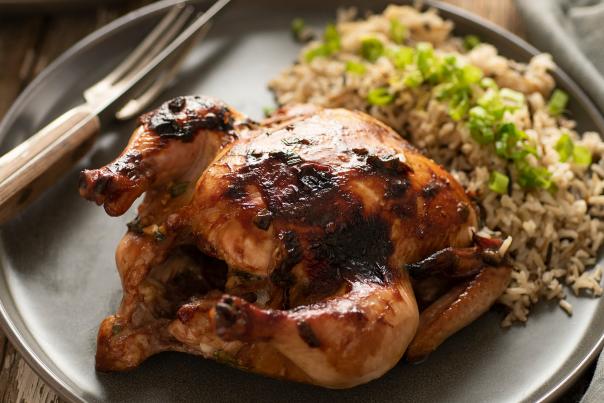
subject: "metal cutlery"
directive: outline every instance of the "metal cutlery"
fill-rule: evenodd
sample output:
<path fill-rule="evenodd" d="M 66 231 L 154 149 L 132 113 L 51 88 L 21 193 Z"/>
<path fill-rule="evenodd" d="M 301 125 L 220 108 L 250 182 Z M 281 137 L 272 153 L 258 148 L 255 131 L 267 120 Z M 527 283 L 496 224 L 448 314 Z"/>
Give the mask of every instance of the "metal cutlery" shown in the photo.
<path fill-rule="evenodd" d="M 173 78 L 193 44 L 208 32 L 210 19 L 231 1 L 219 0 L 192 21 L 196 8 L 186 2 L 177 3 L 129 56 L 104 78 L 83 92 L 84 103 L 66 112 L 0 158 L 0 224 L 11 218 L 57 180 L 82 157 L 94 142 L 102 123 L 114 119 L 128 119 L 142 112 L 149 104 Z"/>

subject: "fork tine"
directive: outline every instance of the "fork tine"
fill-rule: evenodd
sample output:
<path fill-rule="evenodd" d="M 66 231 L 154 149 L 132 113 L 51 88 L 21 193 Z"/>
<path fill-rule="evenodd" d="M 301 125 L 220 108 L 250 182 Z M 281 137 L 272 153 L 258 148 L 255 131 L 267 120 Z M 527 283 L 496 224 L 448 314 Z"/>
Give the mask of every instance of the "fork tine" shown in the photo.
<path fill-rule="evenodd" d="M 154 48 L 159 39 L 163 37 L 166 32 L 171 33 L 171 39 L 176 35 L 186 20 L 181 23 L 177 30 L 174 30 L 174 23 L 180 21 L 178 16 L 182 17 L 185 12 L 190 16 L 191 11 L 191 6 L 186 7 L 183 3 L 172 7 L 169 11 L 137 47 L 115 68 L 105 77 L 83 92 L 85 97 L 88 101 L 101 90 L 106 89 L 112 85 L 118 80 L 124 77 L 124 75 L 133 70 L 134 65 L 140 65 L 140 60 L 148 55 L 150 48 Z"/>
<path fill-rule="evenodd" d="M 233 0 L 216 0 L 212 5 L 178 33 L 176 37 L 162 48 L 149 62 L 138 67 L 128 74 L 128 78 L 123 78 L 115 85 L 109 86 L 98 94 L 93 101 L 88 103 L 101 119 L 114 119 L 116 112 L 124 106 L 128 100 L 141 93 L 140 88 L 147 88 L 153 77 L 161 76 L 174 62 L 184 50 L 188 48 L 202 28 L 219 12 Z"/>
<path fill-rule="evenodd" d="M 178 35 L 193 13 L 195 8 L 192 6 L 186 6 L 175 21 L 171 25 L 167 31 L 157 39 L 143 56 L 143 57 L 138 60 L 125 75 L 120 78 L 120 80 L 126 80 L 130 78 L 143 66 L 149 62 L 159 53 Z"/>
<path fill-rule="evenodd" d="M 192 48 L 194 44 L 202 40 L 210 30 L 212 23 L 210 22 L 199 31 L 194 39 L 190 41 L 187 47 L 181 51 L 179 55 L 172 61 L 170 66 L 166 70 L 157 80 L 148 80 L 152 82 L 141 94 L 130 100 L 116 113 L 117 120 L 127 120 L 141 113 L 163 90 L 172 80 L 178 72 L 181 65 Z"/>

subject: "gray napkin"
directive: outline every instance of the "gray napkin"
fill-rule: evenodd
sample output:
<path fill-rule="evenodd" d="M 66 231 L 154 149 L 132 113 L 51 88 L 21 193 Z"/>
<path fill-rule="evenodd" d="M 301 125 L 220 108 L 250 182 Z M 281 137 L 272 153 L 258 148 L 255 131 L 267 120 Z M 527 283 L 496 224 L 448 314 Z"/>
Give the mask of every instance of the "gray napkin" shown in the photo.
<path fill-rule="evenodd" d="M 604 0 L 516 0 L 517 7 L 525 23 L 528 39 L 541 50 L 551 53 L 556 63 L 565 71 L 570 74 L 604 113 Z M 599 403 L 604 402 L 604 355 L 601 355 L 591 383 L 580 403 Z"/>
<path fill-rule="evenodd" d="M 528 39 L 541 50 L 552 54 L 556 63 L 565 71 L 571 75 L 602 111 L 604 110 L 604 0 L 516 0 L 517 7 L 525 23 Z"/>

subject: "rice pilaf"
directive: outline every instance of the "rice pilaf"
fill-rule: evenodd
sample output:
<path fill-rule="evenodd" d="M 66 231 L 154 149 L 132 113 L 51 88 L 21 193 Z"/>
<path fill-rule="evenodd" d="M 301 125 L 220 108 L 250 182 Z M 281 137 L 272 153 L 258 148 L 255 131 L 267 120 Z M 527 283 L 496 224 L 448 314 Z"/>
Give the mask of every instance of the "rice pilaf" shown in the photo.
<path fill-rule="evenodd" d="M 572 315 L 572 307 L 565 297 L 569 288 L 576 294 L 601 296 L 601 267 L 591 268 L 604 238 L 604 180 L 604 143 L 596 132 L 577 133 L 574 121 L 563 115 L 567 95 L 555 88 L 554 78 L 547 72 L 555 66 L 548 54 L 536 55 L 527 65 L 499 56 L 496 48 L 473 37 L 460 38 L 452 36 L 453 23 L 443 19 L 433 10 L 421 12 L 412 7 L 391 5 L 381 14 L 355 20 L 355 9 L 338 10 L 337 24 L 328 26 L 322 40 L 309 43 L 301 51 L 298 62 L 284 71 L 268 84 L 280 105 L 308 102 L 324 106 L 362 110 L 390 125 L 431 158 L 445 166 L 476 200 L 484 226 L 479 233 L 511 239 L 503 244 L 514 267 L 511 284 L 498 301 L 510 309 L 503 321 L 504 326 L 527 319 L 531 306 L 541 299 L 557 299 L 561 308 Z M 296 21 L 298 34 L 303 30 L 301 22 Z"/>

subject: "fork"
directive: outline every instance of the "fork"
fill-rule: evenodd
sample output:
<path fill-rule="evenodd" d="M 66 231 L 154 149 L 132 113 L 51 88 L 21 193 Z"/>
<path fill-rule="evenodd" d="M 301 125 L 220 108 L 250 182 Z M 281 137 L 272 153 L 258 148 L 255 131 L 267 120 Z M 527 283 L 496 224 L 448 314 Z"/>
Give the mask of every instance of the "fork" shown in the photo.
<path fill-rule="evenodd" d="M 78 161 L 93 145 L 102 123 L 113 119 L 126 120 L 142 112 L 172 80 L 193 45 L 208 32 L 211 18 L 230 2 L 230 0 L 218 0 L 200 16 L 191 21 L 195 8 L 183 1 L 173 6 L 140 44 L 115 68 L 105 77 L 84 91 L 84 103 L 66 112 L 0 158 L 0 223 L 6 222 L 39 196 L 46 189 L 56 181 Z"/>

